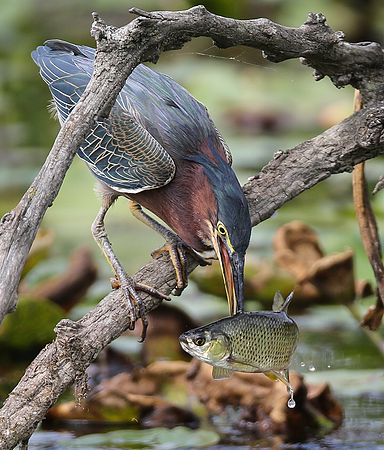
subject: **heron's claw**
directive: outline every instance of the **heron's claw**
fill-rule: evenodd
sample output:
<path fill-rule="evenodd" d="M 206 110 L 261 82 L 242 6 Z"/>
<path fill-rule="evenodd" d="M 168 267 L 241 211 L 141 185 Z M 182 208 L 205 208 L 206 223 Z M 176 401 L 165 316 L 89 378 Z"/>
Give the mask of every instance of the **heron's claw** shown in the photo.
<path fill-rule="evenodd" d="M 162 247 L 152 252 L 152 257 L 157 258 L 161 256 L 166 253 L 168 253 L 173 266 L 175 270 L 176 280 L 176 285 L 172 293 L 179 297 L 188 284 L 188 279 L 186 269 L 187 264 L 185 252 L 185 247 L 181 240 L 175 240 L 170 241 L 166 242 Z"/>
<path fill-rule="evenodd" d="M 130 321 L 129 329 L 132 330 L 135 328 L 135 322 L 141 318 L 142 324 L 142 331 L 140 341 L 142 343 L 145 339 L 148 326 L 148 322 L 143 302 L 137 292 L 140 291 L 144 292 L 154 297 L 164 300 L 170 300 L 169 296 L 164 294 L 152 287 L 135 281 L 126 275 L 123 280 L 119 279 L 116 277 L 111 280 L 111 284 L 113 289 L 121 288 L 125 297 L 129 302 L 131 307 L 129 315 Z"/>
<path fill-rule="evenodd" d="M 211 263 L 201 256 L 194 250 L 178 238 L 172 236 L 162 247 L 152 252 L 152 257 L 157 258 L 166 253 L 168 253 L 173 266 L 175 270 L 176 280 L 176 285 L 172 293 L 176 296 L 180 296 L 183 291 L 188 285 L 187 264 L 186 252 L 190 253 L 197 261 L 200 265 L 204 266 Z"/>

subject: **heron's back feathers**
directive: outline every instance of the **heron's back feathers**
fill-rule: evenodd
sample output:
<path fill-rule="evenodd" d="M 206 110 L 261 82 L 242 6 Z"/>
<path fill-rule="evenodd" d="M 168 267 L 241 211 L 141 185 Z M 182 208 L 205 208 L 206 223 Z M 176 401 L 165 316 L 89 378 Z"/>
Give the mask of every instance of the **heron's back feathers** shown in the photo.
<path fill-rule="evenodd" d="M 134 69 L 120 93 L 108 119 L 98 121 L 78 151 L 79 156 L 85 160 L 96 177 L 117 191 L 125 193 L 131 193 L 163 186 L 173 178 L 178 160 L 199 152 L 205 141 L 213 139 L 217 141 L 223 157 L 230 163 L 230 154 L 228 149 L 208 115 L 206 108 L 191 96 L 188 92 L 169 77 L 159 73 L 143 65 L 139 65 Z M 49 87 L 56 106 L 58 117 L 61 123 L 65 121 L 83 93 L 92 75 L 95 50 L 85 46 L 80 46 L 58 40 L 50 40 L 35 50 L 32 54 L 33 59 L 40 68 L 40 74 Z"/>

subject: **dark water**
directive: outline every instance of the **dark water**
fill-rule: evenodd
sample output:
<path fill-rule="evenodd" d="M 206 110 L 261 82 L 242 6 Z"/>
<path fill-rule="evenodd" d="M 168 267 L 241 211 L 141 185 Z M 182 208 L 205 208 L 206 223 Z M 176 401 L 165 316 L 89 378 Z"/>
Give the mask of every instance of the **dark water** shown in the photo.
<path fill-rule="evenodd" d="M 356 449 L 384 449 L 384 392 L 376 394 L 367 394 L 356 397 L 348 397 L 342 399 L 346 414 L 343 426 L 338 430 L 318 441 L 298 446 L 291 448 L 306 449 L 335 449 L 346 450 L 351 448 Z"/>
<path fill-rule="evenodd" d="M 322 438 L 317 438 L 303 443 L 281 444 L 273 440 L 252 442 L 249 436 L 244 443 L 225 443 L 205 448 L 212 450 L 227 449 L 242 450 L 255 448 L 259 449 L 316 450 L 325 449 L 344 450 L 355 449 L 378 450 L 384 449 L 384 390 L 382 393 L 361 395 L 357 397 L 344 397 L 340 398 L 345 410 L 345 418 L 342 426 L 332 433 Z M 58 450 L 71 448 L 70 443 L 74 438 L 73 434 L 65 432 L 38 431 L 32 437 L 30 443 L 30 450 L 41 450 L 45 449 Z M 80 447 L 89 450 L 110 449 L 113 447 Z M 57 445 L 58 441 L 68 441 L 65 447 Z M 172 446 L 169 448 L 190 449 L 194 447 L 183 446 L 177 447 Z M 139 445 L 119 448 L 144 448 Z M 240 441 L 241 437 L 237 437 L 236 441 Z"/>

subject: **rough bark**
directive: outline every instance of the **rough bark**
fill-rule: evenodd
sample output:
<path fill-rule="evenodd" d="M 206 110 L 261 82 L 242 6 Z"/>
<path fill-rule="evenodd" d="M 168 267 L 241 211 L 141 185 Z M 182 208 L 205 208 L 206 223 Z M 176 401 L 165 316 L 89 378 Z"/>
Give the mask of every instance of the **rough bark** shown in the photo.
<path fill-rule="evenodd" d="M 90 129 L 96 118 L 107 114 L 126 78 L 136 65 L 144 61 L 156 61 L 162 51 L 179 48 L 194 36 L 210 36 L 218 47 L 244 45 L 262 49 L 269 60 L 277 62 L 292 58 L 305 58 L 301 61 L 314 68 L 316 80 L 328 75 L 337 87 L 349 84 L 360 90 L 366 108 L 315 138 L 299 145 L 289 151 L 279 152 L 257 177 L 248 182 L 244 188 L 250 203 L 253 225 L 268 217 L 284 203 L 332 174 L 352 170 L 353 165 L 383 153 L 384 94 L 383 89 L 383 53 L 379 44 L 371 43 L 352 44 L 344 41 L 342 33 L 331 31 L 321 14 L 310 14 L 305 24 L 298 28 L 287 28 L 264 19 L 242 21 L 213 15 L 200 6 L 181 12 L 160 12 L 148 13 L 134 9 L 140 17 L 121 29 L 107 26 L 96 16 L 91 30 L 97 41 L 97 50 L 94 75 L 82 98 L 61 130 L 47 160 L 38 176 L 17 207 L 2 219 L 0 226 L 0 319 L 15 306 L 20 273 L 29 249 L 46 209 L 52 204 L 76 150 Z M 107 344 L 129 327 L 128 307 L 119 291 L 114 291 L 101 301 L 98 306 L 77 322 L 63 321 L 57 325 L 57 339 L 45 348 L 32 363 L 19 383 L 4 404 L 0 414 L 0 448 L 7 449 L 28 438 L 48 409 L 68 385 L 75 382 L 79 397 L 84 393 L 84 370 Z M 155 286 L 168 294 L 175 285 L 173 269 L 165 257 L 147 264 L 136 276 L 136 280 Z M 147 311 L 157 306 L 158 300 L 143 296 Z M 197 263 L 189 261 L 189 271 L 193 270 Z"/>

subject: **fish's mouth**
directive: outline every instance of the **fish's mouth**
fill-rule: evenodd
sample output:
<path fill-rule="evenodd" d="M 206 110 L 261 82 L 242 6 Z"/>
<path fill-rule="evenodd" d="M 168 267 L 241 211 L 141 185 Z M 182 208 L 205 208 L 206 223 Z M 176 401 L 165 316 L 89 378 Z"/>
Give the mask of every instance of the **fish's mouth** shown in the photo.
<path fill-rule="evenodd" d="M 188 343 L 188 342 L 192 340 L 186 336 L 184 332 L 179 338 L 180 346 L 181 344 L 182 349 L 188 353 L 190 353 Z"/>

